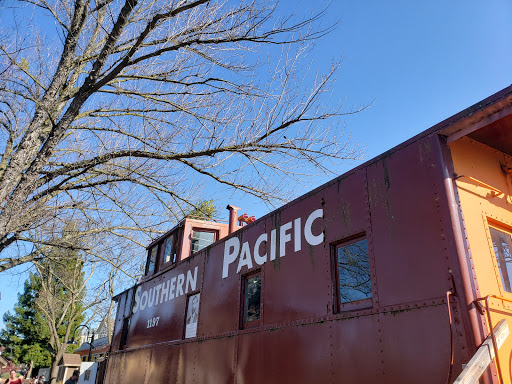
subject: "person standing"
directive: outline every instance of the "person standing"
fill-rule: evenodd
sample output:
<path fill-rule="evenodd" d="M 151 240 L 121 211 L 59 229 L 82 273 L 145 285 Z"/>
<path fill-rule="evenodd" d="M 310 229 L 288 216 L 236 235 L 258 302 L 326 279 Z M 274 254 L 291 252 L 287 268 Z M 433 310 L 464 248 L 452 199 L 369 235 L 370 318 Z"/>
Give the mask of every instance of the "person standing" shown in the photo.
<path fill-rule="evenodd" d="M 11 369 L 10 373 L 10 377 L 6 380 L 4 384 L 22 384 L 22 380 L 21 377 L 19 378 L 16 377 L 16 371 L 13 369 Z"/>
<path fill-rule="evenodd" d="M 80 373 L 80 371 L 78 370 L 74 370 L 72 376 L 64 383 L 67 384 L 76 384 L 78 380 Z"/>

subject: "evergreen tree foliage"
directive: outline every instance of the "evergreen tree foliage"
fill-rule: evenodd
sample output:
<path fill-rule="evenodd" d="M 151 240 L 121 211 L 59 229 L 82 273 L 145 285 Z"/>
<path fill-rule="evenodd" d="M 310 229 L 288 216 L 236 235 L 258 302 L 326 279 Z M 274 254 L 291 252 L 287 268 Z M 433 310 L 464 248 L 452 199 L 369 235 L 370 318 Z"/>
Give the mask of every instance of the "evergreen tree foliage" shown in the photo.
<path fill-rule="evenodd" d="M 12 357 L 13 362 L 17 364 L 24 363 L 29 364 L 32 359 L 34 362 L 34 368 L 47 367 L 51 364 L 51 358 L 48 348 L 49 337 L 48 326 L 42 314 L 37 308 L 35 303 L 41 284 L 40 278 L 36 275 L 31 273 L 29 277 L 24 284 L 24 292 L 18 295 L 18 302 L 15 306 L 13 312 L 6 312 L 3 317 L 5 328 L 0 333 L 0 344 L 6 346 L 7 357 Z"/>
<path fill-rule="evenodd" d="M 54 249 L 40 262 L 36 264 L 37 274 L 31 273 L 24 286 L 24 292 L 20 294 L 13 313 L 7 312 L 4 316 L 5 329 L 0 332 L 0 343 L 7 347 L 8 352 L 12 349 L 12 358 L 15 363 L 24 363 L 28 364 L 34 360 L 34 368 L 47 367 L 57 364 L 64 352 L 71 353 L 78 346 L 65 344 L 71 338 L 73 330 L 84 320 L 83 300 L 85 293 L 83 263 L 78 252 L 59 249 Z"/>
<path fill-rule="evenodd" d="M 213 199 L 208 200 L 203 200 L 199 202 L 194 209 L 189 212 L 186 216 L 198 219 L 211 219 L 215 216 L 217 212 L 217 208 L 214 203 Z"/>

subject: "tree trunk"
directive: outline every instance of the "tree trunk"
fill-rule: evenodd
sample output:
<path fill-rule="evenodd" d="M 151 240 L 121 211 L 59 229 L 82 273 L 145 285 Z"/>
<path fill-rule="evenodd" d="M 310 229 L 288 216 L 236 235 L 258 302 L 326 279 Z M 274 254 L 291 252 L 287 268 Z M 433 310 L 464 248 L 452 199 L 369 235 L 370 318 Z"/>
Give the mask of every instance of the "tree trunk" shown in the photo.
<path fill-rule="evenodd" d="M 64 352 L 63 348 L 59 348 L 55 357 L 52 361 L 52 365 L 51 366 L 49 384 L 56 384 L 57 382 L 57 376 L 59 371 L 59 367 L 58 365 L 63 356 Z"/>
<path fill-rule="evenodd" d="M 32 372 L 34 361 L 32 360 L 31 359 L 29 368 L 25 376 L 25 378 L 30 379 L 32 375 Z"/>

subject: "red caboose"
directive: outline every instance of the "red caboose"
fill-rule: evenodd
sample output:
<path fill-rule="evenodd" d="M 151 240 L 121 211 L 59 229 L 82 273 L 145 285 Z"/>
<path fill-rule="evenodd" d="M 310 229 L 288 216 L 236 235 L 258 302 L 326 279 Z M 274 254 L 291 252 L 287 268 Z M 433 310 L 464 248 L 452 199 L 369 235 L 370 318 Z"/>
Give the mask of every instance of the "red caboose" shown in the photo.
<path fill-rule="evenodd" d="M 504 90 L 246 226 L 236 226 L 236 207 L 231 207 L 230 225 L 187 219 L 149 246 L 146 276 L 141 283 L 117 296 L 118 310 L 106 378 L 107 383 L 311 383 L 408 383 L 442 384 L 454 382 L 469 362 L 465 375 L 474 367 L 473 356 L 485 369 L 481 381 L 510 383 L 512 341 L 506 338 L 508 331 L 504 322 L 512 313 L 511 258 L 512 208 L 512 86 Z M 490 354 L 500 346 L 499 361 L 489 364 Z M 487 357 L 482 355 L 482 345 L 487 348 Z"/>

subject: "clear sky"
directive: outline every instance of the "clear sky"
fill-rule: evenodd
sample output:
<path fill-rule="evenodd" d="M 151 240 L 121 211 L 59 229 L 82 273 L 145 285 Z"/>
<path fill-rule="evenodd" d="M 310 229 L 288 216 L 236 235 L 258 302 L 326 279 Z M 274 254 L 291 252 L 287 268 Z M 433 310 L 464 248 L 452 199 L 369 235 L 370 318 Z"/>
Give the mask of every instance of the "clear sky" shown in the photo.
<path fill-rule="evenodd" d="M 313 66 L 327 69 L 333 61 L 341 60 L 342 67 L 338 75 L 333 97 L 342 100 L 347 110 L 369 104 L 370 108 L 361 113 L 347 117 L 345 123 L 353 141 L 365 146 L 365 157 L 360 161 L 347 162 L 344 167 L 334 170 L 334 175 L 319 176 L 309 188 L 296 190 L 299 196 L 356 166 L 380 154 L 466 108 L 512 84 L 512 0 L 500 0 L 484 2 L 473 0 L 459 0 L 449 1 L 433 0 L 429 2 L 397 0 L 386 1 L 370 0 L 365 1 L 281 0 L 281 7 L 299 15 L 317 11 L 330 3 L 326 20 L 339 23 L 336 30 L 317 43 L 312 55 L 314 59 Z M 246 197 L 240 199 L 234 198 L 218 206 L 223 207 L 230 203 L 260 217 L 270 211 L 265 205 Z"/>
<path fill-rule="evenodd" d="M 348 108 L 371 103 L 370 109 L 346 119 L 347 128 L 353 139 L 366 147 L 364 161 L 378 155 L 422 131 L 506 87 L 512 83 L 512 0 L 399 1 L 395 0 L 346 1 L 332 0 L 326 19 L 332 22 L 339 20 L 338 28 L 315 46 L 313 65 L 326 69 L 333 60 L 342 59 L 342 66 L 333 96 L 343 100 Z M 17 270 L 0 275 L 0 316 L 15 305 L 17 289 L 22 287 L 25 275 Z M 328 3 L 322 0 L 283 0 L 280 8 L 300 14 L 317 10 Z M 219 208 L 231 203 L 259 217 L 268 212 L 267 207 L 250 199 L 234 197 L 219 202 Z M 351 162 L 334 173 L 341 174 L 361 162 Z M 335 177 L 331 175 L 314 180 L 314 187 Z M 0 23 L 6 12 L 0 10 Z M 297 190 L 297 196 L 308 191 Z"/>

